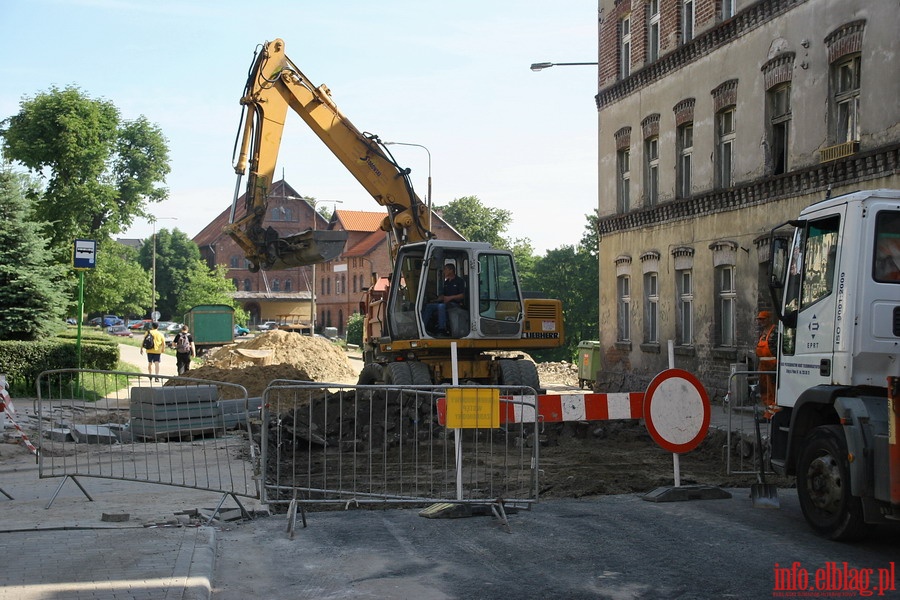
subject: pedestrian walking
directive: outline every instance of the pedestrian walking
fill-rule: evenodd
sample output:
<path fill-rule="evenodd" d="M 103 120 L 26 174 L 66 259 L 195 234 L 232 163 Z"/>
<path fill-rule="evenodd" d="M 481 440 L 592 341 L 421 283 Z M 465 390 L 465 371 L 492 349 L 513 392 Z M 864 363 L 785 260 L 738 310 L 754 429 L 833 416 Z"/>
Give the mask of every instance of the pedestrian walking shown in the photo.
<path fill-rule="evenodd" d="M 173 339 L 172 345 L 176 352 L 176 359 L 178 375 L 182 375 L 190 370 L 191 360 L 196 355 L 196 351 L 193 338 L 189 331 L 189 327 L 185 324 L 181 328 L 180 332 Z"/>
<path fill-rule="evenodd" d="M 165 337 L 158 331 L 159 323 L 155 321 L 151 323 L 151 328 L 147 333 L 142 343 L 141 350 L 141 355 L 146 351 L 148 362 L 148 375 L 155 375 L 155 380 L 159 382 L 159 376 L 161 356 L 165 349 Z"/>

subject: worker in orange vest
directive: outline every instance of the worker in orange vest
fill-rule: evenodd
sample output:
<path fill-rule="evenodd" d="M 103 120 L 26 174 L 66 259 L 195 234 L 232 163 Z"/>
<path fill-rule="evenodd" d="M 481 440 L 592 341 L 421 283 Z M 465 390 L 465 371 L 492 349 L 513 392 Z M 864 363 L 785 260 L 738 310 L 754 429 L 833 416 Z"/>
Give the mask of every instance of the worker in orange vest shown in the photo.
<path fill-rule="evenodd" d="M 758 359 L 757 371 L 776 371 L 777 365 L 777 331 L 772 312 L 768 311 L 759 311 L 757 319 L 760 330 L 760 336 L 756 348 L 756 352 Z M 765 408 L 765 417 L 770 420 L 777 410 L 775 395 L 775 375 L 759 374 L 759 386 L 760 396 Z"/>

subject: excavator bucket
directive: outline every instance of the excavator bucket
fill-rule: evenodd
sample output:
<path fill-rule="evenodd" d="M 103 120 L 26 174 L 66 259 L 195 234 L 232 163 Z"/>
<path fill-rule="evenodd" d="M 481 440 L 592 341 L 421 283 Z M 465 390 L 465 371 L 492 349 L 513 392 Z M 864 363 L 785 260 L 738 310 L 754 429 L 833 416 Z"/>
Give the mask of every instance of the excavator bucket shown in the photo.
<path fill-rule="evenodd" d="M 267 270 L 277 270 L 326 262 L 339 256 L 343 250 L 347 237 L 347 232 L 343 231 L 323 230 L 307 230 L 299 233 L 284 237 L 276 237 L 267 241 L 267 260 L 263 268 Z"/>

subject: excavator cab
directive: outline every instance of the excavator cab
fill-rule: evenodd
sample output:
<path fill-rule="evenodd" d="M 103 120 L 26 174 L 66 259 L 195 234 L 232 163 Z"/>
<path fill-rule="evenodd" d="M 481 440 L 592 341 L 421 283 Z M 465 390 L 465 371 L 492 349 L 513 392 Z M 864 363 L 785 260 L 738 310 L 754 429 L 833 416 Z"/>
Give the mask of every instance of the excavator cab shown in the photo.
<path fill-rule="evenodd" d="M 404 340 L 435 338 L 463 339 L 468 338 L 516 338 L 521 335 L 523 326 L 523 303 L 511 253 L 492 248 L 490 244 L 433 240 L 423 243 L 408 245 L 400 249 L 392 280 L 402 284 L 391 288 L 388 298 L 387 327 L 391 339 Z M 457 276 L 464 280 L 465 295 L 462 301 L 445 304 L 446 329 L 439 331 L 434 320 L 435 310 L 429 308 L 444 292 L 443 267 L 453 265 Z"/>

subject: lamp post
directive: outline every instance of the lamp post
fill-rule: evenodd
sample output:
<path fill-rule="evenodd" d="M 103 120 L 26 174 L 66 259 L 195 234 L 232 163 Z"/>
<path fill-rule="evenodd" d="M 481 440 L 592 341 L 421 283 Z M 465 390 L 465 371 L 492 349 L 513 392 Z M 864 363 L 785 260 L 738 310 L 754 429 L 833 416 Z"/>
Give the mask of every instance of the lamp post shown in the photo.
<path fill-rule="evenodd" d="M 541 62 L 539 63 L 531 63 L 530 69 L 535 72 L 555 66 L 588 66 L 592 65 L 595 66 L 599 64 L 596 62 L 563 62 L 559 63 L 547 62 Z"/>
<path fill-rule="evenodd" d="M 432 195 L 432 179 L 431 156 L 430 150 L 424 145 L 414 143 L 392 142 L 382 142 L 386 145 L 396 145 L 417 147 L 425 150 L 428 157 L 428 166 L 427 193 L 426 204 L 428 208 L 428 221 L 426 228 L 430 230 L 431 228 L 431 217 Z"/>
<path fill-rule="evenodd" d="M 150 219 L 153 228 L 152 239 L 152 268 L 152 307 L 150 316 L 152 321 L 159 321 L 159 315 L 156 310 L 156 220 L 177 220 L 177 217 L 157 217 L 151 216 Z"/>

